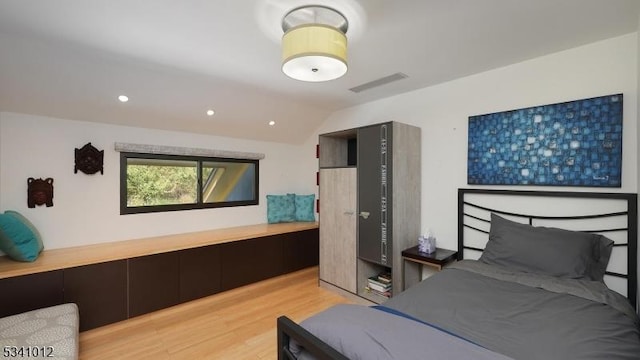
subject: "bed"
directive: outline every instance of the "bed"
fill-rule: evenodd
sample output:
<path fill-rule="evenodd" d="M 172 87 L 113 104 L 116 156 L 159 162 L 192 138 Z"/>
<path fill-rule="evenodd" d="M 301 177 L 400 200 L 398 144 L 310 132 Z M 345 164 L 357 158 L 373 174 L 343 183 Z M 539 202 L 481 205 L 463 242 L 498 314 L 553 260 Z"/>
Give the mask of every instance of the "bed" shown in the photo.
<path fill-rule="evenodd" d="M 637 312 L 637 194 L 618 193 L 505 191 L 501 190 L 458 189 L 458 262 L 377 306 L 337 305 L 298 324 L 283 316 L 277 322 L 279 359 L 522 359 L 640 359 L 640 330 Z"/>

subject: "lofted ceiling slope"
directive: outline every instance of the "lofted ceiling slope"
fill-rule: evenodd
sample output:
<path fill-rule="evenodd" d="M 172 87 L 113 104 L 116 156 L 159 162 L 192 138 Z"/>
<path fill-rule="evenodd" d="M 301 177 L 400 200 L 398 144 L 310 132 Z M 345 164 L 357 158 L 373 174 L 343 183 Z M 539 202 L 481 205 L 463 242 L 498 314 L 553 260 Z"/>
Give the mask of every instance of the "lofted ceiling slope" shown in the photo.
<path fill-rule="evenodd" d="M 331 5 L 349 16 L 349 70 L 343 78 L 325 83 L 304 83 L 287 78 L 280 70 L 280 20 L 288 10 L 311 3 L 303 0 L 55 0 L 0 0 L 0 110 L 72 119 L 296 144 L 305 141 L 328 115 L 337 110 L 429 86 L 593 42 L 638 31 L 640 4 L 637 0 L 321 0 L 312 3 Z M 407 74 L 407 78 L 357 93 L 349 89 L 395 73 Z M 131 100 L 125 104 L 116 101 L 119 94 L 127 94 Z M 212 118 L 204 114 L 209 108 L 217 111 Z M 266 125 L 273 120 L 276 126 Z"/>

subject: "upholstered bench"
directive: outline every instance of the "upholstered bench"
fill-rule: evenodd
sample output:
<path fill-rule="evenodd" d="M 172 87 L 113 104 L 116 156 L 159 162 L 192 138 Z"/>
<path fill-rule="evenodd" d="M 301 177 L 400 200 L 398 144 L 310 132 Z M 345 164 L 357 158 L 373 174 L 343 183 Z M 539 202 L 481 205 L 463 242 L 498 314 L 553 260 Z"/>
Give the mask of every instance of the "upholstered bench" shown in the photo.
<path fill-rule="evenodd" d="M 79 313 L 76 304 L 68 303 L 60 305 L 39 309 L 15 315 L 0 318 L 0 351 L 2 351 L 0 358 L 41 358 L 52 357 L 59 360 L 78 360 Z"/>

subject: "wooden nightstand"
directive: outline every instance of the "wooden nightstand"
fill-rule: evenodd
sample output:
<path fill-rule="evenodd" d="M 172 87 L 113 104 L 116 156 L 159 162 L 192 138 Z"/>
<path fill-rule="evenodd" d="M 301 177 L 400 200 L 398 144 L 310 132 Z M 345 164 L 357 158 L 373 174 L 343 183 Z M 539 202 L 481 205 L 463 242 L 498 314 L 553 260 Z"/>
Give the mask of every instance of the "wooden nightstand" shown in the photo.
<path fill-rule="evenodd" d="M 449 250 L 440 248 L 436 248 L 436 251 L 430 254 L 422 253 L 418 251 L 418 245 L 404 250 L 401 253 L 403 261 L 402 266 L 403 290 L 407 287 L 405 281 L 405 263 L 409 262 L 419 267 L 419 274 L 422 275 L 422 266 L 425 265 L 433 267 L 439 271 L 446 265 L 454 261 L 457 256 L 457 251 Z"/>

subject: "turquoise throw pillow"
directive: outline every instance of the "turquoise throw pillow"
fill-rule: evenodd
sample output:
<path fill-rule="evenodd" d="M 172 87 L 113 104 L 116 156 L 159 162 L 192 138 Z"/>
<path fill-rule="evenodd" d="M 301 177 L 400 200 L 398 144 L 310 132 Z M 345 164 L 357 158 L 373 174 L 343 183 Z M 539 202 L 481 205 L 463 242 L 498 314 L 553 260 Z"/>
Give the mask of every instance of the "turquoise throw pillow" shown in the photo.
<path fill-rule="evenodd" d="M 272 223 L 291 222 L 295 221 L 295 194 L 288 194 L 286 195 L 267 195 L 267 217 L 268 223 Z"/>
<path fill-rule="evenodd" d="M 309 195 L 295 195 L 295 220 L 305 222 L 312 222 L 316 220 L 315 217 L 314 210 L 315 194 Z"/>
<path fill-rule="evenodd" d="M 3 214 L 0 214 L 0 249 L 9 257 L 17 261 L 30 262 L 35 261 L 40 253 L 43 249 L 43 244 L 39 233 L 30 221 L 16 211 L 7 211 Z"/>

